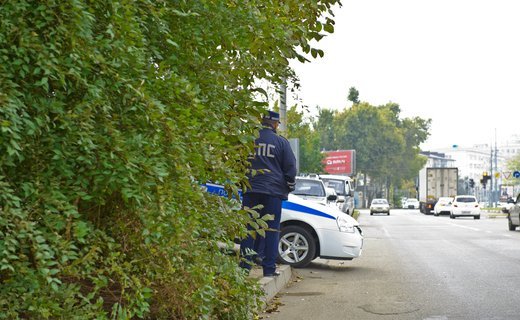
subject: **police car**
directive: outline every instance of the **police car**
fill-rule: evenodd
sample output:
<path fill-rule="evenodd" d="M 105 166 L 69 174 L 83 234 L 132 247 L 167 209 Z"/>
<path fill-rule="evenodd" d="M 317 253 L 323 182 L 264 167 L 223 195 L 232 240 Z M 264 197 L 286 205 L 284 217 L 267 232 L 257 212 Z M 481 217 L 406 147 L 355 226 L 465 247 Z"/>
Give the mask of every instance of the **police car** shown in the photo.
<path fill-rule="evenodd" d="M 281 227 L 278 262 L 300 268 L 305 267 L 313 260 L 317 258 L 341 260 L 351 260 L 361 255 L 363 246 L 363 234 L 358 222 L 350 216 L 343 213 L 336 206 L 325 206 L 289 193 L 289 198 L 282 203 Z M 222 196 L 226 195 L 224 190 L 220 185 L 206 184 L 207 191 Z"/>
<path fill-rule="evenodd" d="M 351 260 L 360 256 L 362 252 L 363 242 L 363 234 L 358 222 L 350 216 L 345 214 L 333 206 L 324 206 L 289 194 L 289 199 L 282 203 L 281 229 L 279 247 L 279 262 L 296 267 L 305 267 L 313 260 L 319 257 L 324 259 Z"/>

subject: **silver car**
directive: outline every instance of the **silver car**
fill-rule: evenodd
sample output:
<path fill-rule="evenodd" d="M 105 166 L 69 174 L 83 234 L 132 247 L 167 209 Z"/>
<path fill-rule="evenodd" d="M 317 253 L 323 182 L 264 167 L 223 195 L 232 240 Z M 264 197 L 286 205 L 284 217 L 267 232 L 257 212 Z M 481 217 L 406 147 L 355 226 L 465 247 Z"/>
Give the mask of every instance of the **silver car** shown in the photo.
<path fill-rule="evenodd" d="M 519 193 L 516 199 L 512 204 L 513 205 L 509 208 L 508 217 L 508 222 L 509 230 L 513 232 L 516 228 L 516 227 L 520 225 L 520 195 Z"/>
<path fill-rule="evenodd" d="M 390 206 L 387 200 L 388 199 L 377 198 L 372 200 L 370 207 L 370 215 L 372 215 L 375 213 L 385 213 L 390 216 Z"/>

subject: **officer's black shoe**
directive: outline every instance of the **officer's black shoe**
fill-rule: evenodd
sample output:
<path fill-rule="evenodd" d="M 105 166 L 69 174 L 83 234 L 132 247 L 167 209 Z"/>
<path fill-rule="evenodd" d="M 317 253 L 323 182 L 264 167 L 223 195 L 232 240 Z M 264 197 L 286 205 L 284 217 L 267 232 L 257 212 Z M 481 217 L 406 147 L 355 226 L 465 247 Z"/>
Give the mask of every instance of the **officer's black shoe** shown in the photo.
<path fill-rule="evenodd" d="M 276 277 L 280 276 L 280 272 L 276 271 L 275 272 L 266 274 L 264 274 L 264 277 Z"/>
<path fill-rule="evenodd" d="M 255 264 L 261 266 L 263 261 L 262 257 L 258 256 L 255 256 L 253 260 Z"/>

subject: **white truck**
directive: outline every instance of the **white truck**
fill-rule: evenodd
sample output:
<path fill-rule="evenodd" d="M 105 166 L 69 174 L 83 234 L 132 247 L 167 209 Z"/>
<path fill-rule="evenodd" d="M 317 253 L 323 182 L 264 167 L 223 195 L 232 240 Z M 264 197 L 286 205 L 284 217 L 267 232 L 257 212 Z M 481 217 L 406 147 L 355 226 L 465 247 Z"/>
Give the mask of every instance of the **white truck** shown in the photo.
<path fill-rule="evenodd" d="M 336 191 L 337 197 L 337 205 L 340 210 L 345 213 L 349 215 L 353 215 L 354 207 L 354 191 L 353 180 L 349 177 L 345 175 L 327 175 L 329 174 L 321 175 L 320 173 L 319 178 L 324 182 L 327 187 L 331 187 Z"/>
<path fill-rule="evenodd" d="M 452 167 L 443 168 L 427 167 L 420 170 L 419 175 L 419 197 L 420 207 L 419 205 L 420 212 L 427 214 L 431 214 L 438 199 L 442 197 L 454 197 L 457 195 L 458 179 L 458 168 Z"/>

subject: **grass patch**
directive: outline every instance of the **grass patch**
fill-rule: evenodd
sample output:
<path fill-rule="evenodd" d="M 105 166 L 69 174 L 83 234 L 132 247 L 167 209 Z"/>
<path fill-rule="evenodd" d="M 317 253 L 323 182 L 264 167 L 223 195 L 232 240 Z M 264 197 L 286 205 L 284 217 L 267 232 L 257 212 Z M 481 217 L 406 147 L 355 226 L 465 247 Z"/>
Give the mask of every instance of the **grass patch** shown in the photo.
<path fill-rule="evenodd" d="M 358 220 L 359 214 L 360 216 L 360 211 L 358 210 L 354 210 L 352 216 L 355 220 Z"/>

